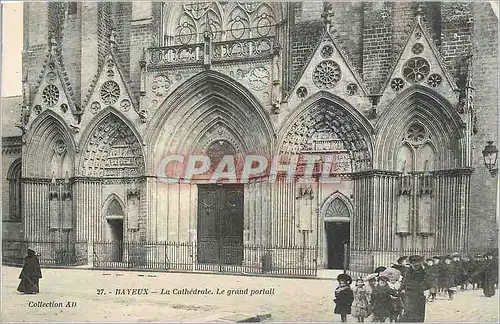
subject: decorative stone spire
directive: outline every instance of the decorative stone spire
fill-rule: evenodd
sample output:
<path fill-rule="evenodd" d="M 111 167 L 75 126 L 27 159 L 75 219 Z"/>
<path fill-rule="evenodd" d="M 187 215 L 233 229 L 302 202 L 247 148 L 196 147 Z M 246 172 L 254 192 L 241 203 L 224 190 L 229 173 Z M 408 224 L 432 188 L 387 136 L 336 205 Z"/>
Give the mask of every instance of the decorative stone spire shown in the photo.
<path fill-rule="evenodd" d="M 321 15 L 322 20 L 324 25 L 325 25 L 325 30 L 328 31 L 330 30 L 331 22 L 332 22 L 331 18 L 335 16 L 334 15 L 331 3 L 325 3 L 323 12 Z"/>
<path fill-rule="evenodd" d="M 49 51 L 54 54 L 56 52 L 58 45 L 55 35 L 55 34 L 52 30 L 49 34 Z"/>
<path fill-rule="evenodd" d="M 111 31 L 109 37 L 109 45 L 111 49 L 115 49 L 116 47 L 116 32 L 114 28 L 112 26 Z"/>
<path fill-rule="evenodd" d="M 418 23 L 422 23 L 422 19 L 424 12 L 422 5 L 423 4 L 419 4 L 417 10 L 417 17 L 416 15 Z"/>
<path fill-rule="evenodd" d="M 469 55 L 467 59 L 467 65 L 468 65 L 466 81 L 466 89 L 474 89 L 473 86 L 473 76 L 472 55 Z"/>

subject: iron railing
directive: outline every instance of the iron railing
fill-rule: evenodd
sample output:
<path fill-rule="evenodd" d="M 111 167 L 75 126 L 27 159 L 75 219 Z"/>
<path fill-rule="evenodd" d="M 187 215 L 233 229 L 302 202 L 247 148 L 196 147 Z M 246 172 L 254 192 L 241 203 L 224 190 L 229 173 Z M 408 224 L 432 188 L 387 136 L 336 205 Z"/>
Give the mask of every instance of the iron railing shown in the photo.
<path fill-rule="evenodd" d="M 22 265 L 28 248 L 34 250 L 37 255 L 41 265 L 58 266 L 76 266 L 88 264 L 87 247 L 87 242 L 71 242 L 49 241 L 8 240 L 2 240 L 2 263 L 7 264 Z"/>
<path fill-rule="evenodd" d="M 420 255 L 425 259 L 434 257 L 435 256 L 443 256 L 450 255 L 457 253 L 461 256 L 466 256 L 472 259 L 483 255 L 487 252 L 493 252 L 496 256 L 498 251 L 494 251 L 484 248 L 486 249 L 468 250 L 459 251 L 455 250 L 431 249 L 412 249 L 390 250 L 383 251 L 367 249 L 368 250 L 351 250 L 349 255 L 350 261 L 349 268 L 346 272 L 352 277 L 362 277 L 373 272 L 378 266 L 388 267 L 396 263 L 399 257 L 405 256 Z"/>
<path fill-rule="evenodd" d="M 317 275 L 317 247 L 292 246 L 288 247 L 280 246 L 246 245 L 225 245 L 214 243 L 177 242 L 93 242 L 93 267 L 98 268 L 119 268 L 182 271 L 198 271 L 272 275 L 277 276 L 308 277 Z"/>

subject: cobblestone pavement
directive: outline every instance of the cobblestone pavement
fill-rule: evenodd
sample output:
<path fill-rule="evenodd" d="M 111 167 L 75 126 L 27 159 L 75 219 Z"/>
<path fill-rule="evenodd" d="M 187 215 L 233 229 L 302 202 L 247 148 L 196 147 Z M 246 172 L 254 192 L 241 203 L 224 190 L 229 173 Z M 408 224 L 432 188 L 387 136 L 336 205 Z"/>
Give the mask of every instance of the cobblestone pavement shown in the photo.
<path fill-rule="evenodd" d="M 200 274 L 102 271 L 79 269 L 43 269 L 43 278 L 40 284 L 42 293 L 35 295 L 21 295 L 16 290 L 20 268 L 2 266 L 2 322 L 93 321 L 132 321 L 136 322 L 159 321 L 212 321 L 233 313 L 255 314 L 272 313 L 272 319 L 267 321 L 306 321 L 339 322 L 339 317 L 333 315 L 332 291 L 336 282 L 327 280 L 301 279 L 288 279 Z M 426 321 L 467 322 L 498 322 L 498 291 L 494 298 L 483 297 L 480 290 L 469 290 L 459 293 L 453 301 L 449 301 L 441 295 L 436 302 L 428 304 Z M 174 289 L 209 289 L 214 294 L 182 295 L 174 295 Z M 34 307 L 29 304 L 56 302 L 62 303 L 64 307 Z M 75 307 L 65 307 L 69 302 L 77 302 Z M 143 290 L 130 291 L 120 289 L 148 289 L 148 294 Z M 217 294 L 217 289 L 225 290 L 224 294 Z M 228 290 L 234 290 L 232 295 L 228 296 Z M 349 317 L 349 322 L 355 322 L 355 318 Z M 170 294 L 162 294 L 162 288 L 164 293 L 169 290 Z M 132 293 L 141 295 L 126 295 Z"/>

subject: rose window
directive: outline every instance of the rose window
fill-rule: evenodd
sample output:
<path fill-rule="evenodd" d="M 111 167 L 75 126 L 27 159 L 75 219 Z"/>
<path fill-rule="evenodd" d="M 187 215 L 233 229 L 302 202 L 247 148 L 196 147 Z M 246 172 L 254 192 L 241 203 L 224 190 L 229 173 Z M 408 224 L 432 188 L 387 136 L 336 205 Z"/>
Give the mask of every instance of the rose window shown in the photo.
<path fill-rule="evenodd" d="M 417 55 L 421 54 L 423 52 L 424 48 L 423 44 L 419 43 L 415 43 L 417 44 L 414 44 L 412 48 L 412 52 Z"/>
<path fill-rule="evenodd" d="M 113 59 L 109 59 L 108 62 L 107 67 L 109 68 L 107 69 L 112 69 L 114 67 L 114 63 Z"/>
<path fill-rule="evenodd" d="M 308 92 L 307 88 L 303 86 L 302 86 L 297 89 L 296 93 L 299 98 L 305 98 L 307 96 Z"/>
<path fill-rule="evenodd" d="M 353 95 L 357 93 L 358 89 L 358 88 L 357 84 L 353 83 L 351 83 L 347 85 L 346 91 L 349 95 Z"/>
<path fill-rule="evenodd" d="M 436 87 L 440 85 L 442 81 L 442 77 L 438 74 L 434 74 L 430 75 L 427 81 L 427 84 L 432 87 Z"/>
<path fill-rule="evenodd" d="M 329 89 L 334 87 L 338 82 L 341 78 L 341 70 L 339 66 L 336 62 L 330 60 L 328 61 L 324 61 L 318 64 L 315 69 L 313 73 L 313 81 L 315 85 L 319 88 Z"/>
<path fill-rule="evenodd" d="M 321 50 L 321 56 L 324 58 L 330 58 L 332 55 L 334 51 L 333 47 L 330 45 L 325 45 Z"/>
<path fill-rule="evenodd" d="M 128 99 L 123 99 L 125 100 L 122 100 L 120 104 L 121 108 L 125 111 L 128 111 L 130 109 L 131 103 Z"/>
<path fill-rule="evenodd" d="M 95 114 L 96 113 L 100 110 L 101 106 L 101 104 L 99 102 L 95 101 L 91 104 L 91 112 Z"/>
<path fill-rule="evenodd" d="M 51 72 L 47 73 L 47 81 L 50 83 L 54 83 L 56 79 L 56 75 L 55 72 Z"/>
<path fill-rule="evenodd" d="M 391 82 L 391 86 L 392 90 L 397 92 L 398 91 L 402 90 L 402 89 L 404 86 L 404 81 L 400 78 L 393 78 Z"/>
<path fill-rule="evenodd" d="M 116 103 L 120 95 L 120 89 L 117 83 L 113 81 L 106 81 L 101 87 L 100 92 L 101 100 L 108 105 L 112 105 L 112 104 Z"/>
<path fill-rule="evenodd" d="M 425 129 L 421 124 L 415 123 L 409 126 L 406 136 L 407 140 L 411 142 L 413 144 L 417 144 L 421 143 L 425 140 L 426 134 Z"/>
<path fill-rule="evenodd" d="M 49 85 L 44 88 L 44 89 L 42 93 L 43 102 L 48 106 L 53 106 L 58 102 L 59 98 L 59 92 L 58 88 L 54 85 Z"/>
<path fill-rule="evenodd" d="M 426 78 L 430 71 L 430 65 L 425 59 L 421 58 L 412 58 L 407 61 L 403 67 L 403 74 L 409 81 L 414 82 L 421 82 Z"/>
<path fill-rule="evenodd" d="M 66 151 L 66 147 L 65 143 L 62 139 L 58 139 L 54 144 L 54 150 L 57 154 L 61 155 Z"/>

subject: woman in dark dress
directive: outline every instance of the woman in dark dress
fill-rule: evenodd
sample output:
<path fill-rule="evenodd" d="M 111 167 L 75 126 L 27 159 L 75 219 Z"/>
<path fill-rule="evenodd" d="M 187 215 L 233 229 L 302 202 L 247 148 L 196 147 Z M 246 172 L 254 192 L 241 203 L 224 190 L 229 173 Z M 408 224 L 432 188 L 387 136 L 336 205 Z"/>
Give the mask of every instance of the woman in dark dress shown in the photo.
<path fill-rule="evenodd" d="M 340 274 L 337 278 L 339 285 L 335 291 L 335 297 L 334 301 L 336 305 L 334 311 L 335 314 L 340 314 L 342 323 L 347 321 L 347 315 L 351 313 L 351 309 L 354 297 L 353 292 L 350 286 L 352 279 L 349 275 L 345 274 Z"/>
<path fill-rule="evenodd" d="M 491 297 L 495 295 L 495 281 L 497 280 L 497 276 L 498 266 L 494 259 L 492 254 L 489 253 L 485 255 L 485 260 L 483 264 L 482 274 L 483 290 L 485 297 Z"/>
<path fill-rule="evenodd" d="M 424 322 L 425 318 L 426 298 L 423 291 L 429 289 L 425 271 L 422 265 L 424 259 L 420 256 L 411 256 L 409 259 L 411 266 L 407 271 L 403 279 L 402 288 L 404 296 L 404 313 L 400 320 L 402 322 Z"/>
<path fill-rule="evenodd" d="M 17 289 L 20 292 L 28 294 L 35 294 L 39 292 L 39 279 L 42 278 L 41 270 L 38 259 L 34 250 L 28 249 L 27 255 L 24 260 L 23 268 L 18 278 L 22 280 L 21 281 Z"/>

